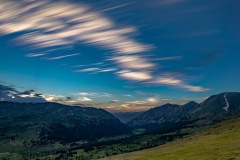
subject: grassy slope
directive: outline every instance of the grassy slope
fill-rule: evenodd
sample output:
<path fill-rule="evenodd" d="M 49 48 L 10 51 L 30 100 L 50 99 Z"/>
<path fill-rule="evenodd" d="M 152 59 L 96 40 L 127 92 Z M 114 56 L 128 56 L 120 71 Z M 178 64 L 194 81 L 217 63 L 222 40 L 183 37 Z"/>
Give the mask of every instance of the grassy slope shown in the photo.
<path fill-rule="evenodd" d="M 140 151 L 123 154 L 106 158 L 103 160 L 225 160 L 223 159 L 232 160 L 240 160 L 240 117 L 229 120 L 223 121 L 213 125 L 209 126 L 201 131 L 195 134 L 166 144 L 158 147 L 153 148 Z"/>

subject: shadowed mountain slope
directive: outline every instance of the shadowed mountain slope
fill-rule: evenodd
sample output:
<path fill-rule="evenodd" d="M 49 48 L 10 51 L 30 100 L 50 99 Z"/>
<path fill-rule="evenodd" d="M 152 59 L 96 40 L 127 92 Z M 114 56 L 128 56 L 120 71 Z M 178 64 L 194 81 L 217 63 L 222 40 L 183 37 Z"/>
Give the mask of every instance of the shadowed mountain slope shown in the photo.
<path fill-rule="evenodd" d="M 55 141 L 64 142 L 70 142 L 82 140 L 94 140 L 103 137 L 114 136 L 122 134 L 129 133 L 130 129 L 116 118 L 105 110 L 87 107 L 76 107 L 64 105 L 56 103 L 22 103 L 4 102 L 0 102 L 0 122 L 2 134 L 9 135 L 16 135 L 16 137 L 22 138 L 28 133 L 30 138 L 33 135 L 35 135 L 33 139 L 38 140 L 43 142 L 51 140 Z"/>

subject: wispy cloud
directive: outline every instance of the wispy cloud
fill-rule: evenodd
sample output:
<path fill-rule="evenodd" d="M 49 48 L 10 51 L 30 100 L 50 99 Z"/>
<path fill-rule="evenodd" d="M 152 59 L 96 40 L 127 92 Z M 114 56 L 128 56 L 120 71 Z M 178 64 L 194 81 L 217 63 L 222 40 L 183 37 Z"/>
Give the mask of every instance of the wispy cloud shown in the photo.
<path fill-rule="evenodd" d="M 56 60 L 65 58 L 75 56 L 80 55 L 80 53 L 75 53 L 77 54 L 70 54 L 62 56 L 53 57 L 51 58 L 47 58 L 47 60 Z"/>
<path fill-rule="evenodd" d="M 139 82 L 158 82 L 154 84 L 166 85 L 186 89 L 190 91 L 203 91 L 207 89 L 197 86 L 188 85 L 188 84 L 185 80 L 180 77 L 174 77 L 174 80 L 169 81 L 162 79 L 158 79 L 158 76 L 162 76 L 162 72 L 157 74 L 153 71 L 159 71 L 159 67 L 154 63 L 154 59 L 148 58 L 143 56 L 143 53 L 150 52 L 154 45 L 142 43 L 132 36 L 136 33 L 137 28 L 131 26 L 121 27 L 108 17 L 102 11 L 97 11 L 90 7 L 84 4 L 65 1 L 34 1 L 26 0 L 22 1 L 12 0 L 0 0 L 1 7 L 0 16 L 0 34 L 5 35 L 15 33 L 20 33 L 16 41 L 20 44 L 29 46 L 33 48 L 50 50 L 55 49 L 70 48 L 74 45 L 78 44 L 82 44 L 100 48 L 106 50 L 111 51 L 112 55 L 110 59 L 106 58 L 107 60 L 111 60 L 117 67 L 107 67 L 103 68 L 96 65 L 89 68 L 80 69 L 74 72 L 93 72 L 97 73 L 106 72 L 115 72 L 119 77 L 130 81 Z M 72 54 L 47 58 L 45 60 L 56 60 L 79 55 L 79 53 Z M 165 5 L 176 4 L 185 0 L 165 0 L 158 3 Z M 163 60 L 178 59 L 176 57 L 168 57 L 157 60 Z M 41 54 L 31 54 L 26 57 L 35 57 L 42 56 Z M 121 6 L 115 6 L 115 8 L 122 7 L 129 4 L 125 4 Z M 113 8 L 109 8 L 108 10 L 115 9 Z"/>
<path fill-rule="evenodd" d="M 182 59 L 184 57 L 180 56 L 171 56 L 173 57 L 168 57 L 156 58 L 153 60 L 160 61 L 167 60 L 171 60 Z"/>
<path fill-rule="evenodd" d="M 90 7 L 83 4 L 76 3 L 78 4 L 61 1 L 56 2 L 50 1 L 11 1 L 1 0 L 0 2 L 2 7 L 0 21 L 4 23 L 0 27 L 0 32 L 3 34 L 9 34 L 17 32 L 27 31 L 28 33 L 22 35 L 19 39 L 21 43 L 30 44 L 34 45 L 37 47 L 45 48 L 55 46 L 70 45 L 74 43 L 79 43 L 79 41 L 91 45 L 112 50 L 115 52 L 128 54 L 148 51 L 149 46 L 136 41 L 125 34 L 132 34 L 135 30 L 135 29 L 131 27 L 117 29 L 118 27 L 108 18 L 100 12 L 90 10 Z M 33 10 L 34 8 L 34 12 L 30 12 Z"/>
<path fill-rule="evenodd" d="M 168 103 L 172 103 L 175 104 L 179 102 L 164 99 L 160 99 L 156 97 L 150 97 L 145 99 L 137 101 L 133 101 L 125 102 L 119 105 L 113 105 L 107 106 L 107 109 L 113 111 L 140 111 L 147 110 L 154 107 L 164 104 Z"/>
<path fill-rule="evenodd" d="M 46 53 L 35 53 L 37 54 L 31 53 L 33 54 L 26 54 L 26 57 L 38 57 L 46 55 Z"/>
<path fill-rule="evenodd" d="M 119 74 L 119 75 L 121 78 L 133 80 L 140 81 L 146 81 L 151 79 L 153 77 L 147 72 L 135 72 L 127 71 L 125 72 Z"/>
<path fill-rule="evenodd" d="M 101 10 L 103 12 L 112 10 L 120 8 L 127 6 L 131 4 L 133 4 L 133 2 L 128 2 L 130 3 L 126 3 L 118 5 L 111 7 Z"/>
<path fill-rule="evenodd" d="M 101 92 L 80 92 L 74 95 L 86 96 L 93 97 L 110 97 L 113 95 L 111 93 Z"/>
<path fill-rule="evenodd" d="M 99 68 L 87 68 L 85 69 L 77 70 L 74 72 L 88 72 L 99 71 L 101 69 Z"/>
<path fill-rule="evenodd" d="M 163 85 L 166 85 L 174 87 L 186 89 L 186 90 L 194 92 L 200 92 L 209 90 L 208 88 L 204 88 L 200 86 L 194 86 L 186 84 L 183 80 L 179 79 L 177 79 L 173 76 L 168 76 L 170 75 L 166 76 L 165 74 L 165 76 L 158 78 L 157 78 L 151 82 L 148 83 L 151 83 Z"/>
<path fill-rule="evenodd" d="M 125 94 L 121 96 L 127 97 L 131 97 L 133 96 L 129 94 Z"/>
<path fill-rule="evenodd" d="M 93 100 L 87 97 L 81 97 L 83 98 L 79 98 L 78 101 L 83 102 L 88 102 Z"/>
<path fill-rule="evenodd" d="M 111 59 L 112 60 L 113 60 L 123 68 L 130 69 L 143 69 L 148 70 L 146 69 L 154 68 L 155 66 L 154 64 L 150 62 L 145 58 L 138 56 L 117 56 Z"/>

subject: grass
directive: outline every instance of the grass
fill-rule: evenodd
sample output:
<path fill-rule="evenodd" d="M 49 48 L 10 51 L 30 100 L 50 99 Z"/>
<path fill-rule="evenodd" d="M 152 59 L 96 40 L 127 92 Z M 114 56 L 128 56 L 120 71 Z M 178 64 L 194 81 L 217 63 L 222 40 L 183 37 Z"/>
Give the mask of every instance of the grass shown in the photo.
<path fill-rule="evenodd" d="M 101 145 L 99 149 L 94 145 L 93 150 L 85 152 L 80 148 L 72 151 L 76 152 L 71 155 L 69 151 L 64 153 L 64 158 L 60 159 L 70 159 L 74 160 L 77 159 L 86 160 L 95 159 L 112 155 L 111 153 L 120 154 L 112 157 L 104 158 L 101 160 L 176 160 L 225 160 L 223 159 L 232 160 L 240 160 L 240 117 L 222 121 L 215 124 L 202 127 L 186 128 L 182 129 L 182 132 L 191 133 L 183 138 L 179 138 L 171 142 L 167 142 L 166 144 L 161 143 L 162 145 L 154 148 L 122 154 L 121 153 L 132 151 L 137 149 L 145 144 L 152 141 L 159 140 L 162 135 L 155 134 L 135 136 L 136 137 L 130 137 L 126 139 L 121 139 L 120 142 L 112 143 L 111 138 L 106 140 L 110 140 L 109 144 Z M 22 144 L 23 139 L 18 139 L 10 143 L 9 139 L 0 141 L 0 160 L 3 158 L 12 159 L 23 159 L 23 154 L 26 159 L 33 158 L 43 159 L 47 158 L 53 160 L 61 155 L 63 153 L 56 154 L 54 152 L 60 149 L 71 149 L 66 146 L 61 146 L 56 143 L 53 146 L 49 145 L 41 147 L 33 147 L 29 146 L 25 147 Z M 25 137 L 31 139 L 36 135 L 29 136 L 25 133 Z M 168 133 L 167 135 L 176 134 L 174 133 Z M 37 156 L 39 154 L 42 156 Z"/>
<path fill-rule="evenodd" d="M 227 120 L 223 121 L 213 125 L 211 125 L 195 134 L 186 137 L 154 148 L 123 154 L 101 159 L 104 160 L 240 160 L 240 117 Z"/>

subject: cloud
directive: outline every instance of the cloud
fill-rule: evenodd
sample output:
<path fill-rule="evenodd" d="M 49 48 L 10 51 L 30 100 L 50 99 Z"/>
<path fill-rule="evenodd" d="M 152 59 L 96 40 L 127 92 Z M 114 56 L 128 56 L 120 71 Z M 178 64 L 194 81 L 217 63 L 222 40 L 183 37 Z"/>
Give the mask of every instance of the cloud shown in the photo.
<path fill-rule="evenodd" d="M 127 97 L 131 97 L 133 95 L 125 94 L 122 96 Z"/>
<path fill-rule="evenodd" d="M 128 2 L 130 3 L 126 3 L 118 5 L 111 7 L 101 10 L 103 12 L 112 10 L 120 8 L 127 6 L 131 4 L 133 4 L 133 2 Z"/>
<path fill-rule="evenodd" d="M 165 77 L 167 78 L 159 78 L 155 81 L 159 84 L 161 84 L 166 85 L 164 84 L 169 85 L 178 85 L 182 83 L 182 81 L 180 80 L 169 77 Z"/>
<path fill-rule="evenodd" d="M 148 98 L 147 101 L 150 102 L 155 102 L 153 103 L 160 101 L 156 98 L 150 97 L 152 98 Z"/>
<path fill-rule="evenodd" d="M 130 69 L 146 69 L 144 70 L 151 68 L 153 68 L 155 66 L 153 63 L 147 62 L 149 61 L 145 58 L 143 58 L 139 56 L 117 56 L 111 59 L 113 60 L 121 66 L 121 68 Z"/>
<path fill-rule="evenodd" d="M 74 95 L 86 96 L 93 97 L 111 97 L 112 95 L 112 94 L 104 92 L 80 92 Z"/>
<path fill-rule="evenodd" d="M 95 72 L 95 73 L 108 72 L 112 72 L 118 70 L 115 68 L 105 68 L 103 69 L 98 69 L 100 70 Z"/>
<path fill-rule="evenodd" d="M 83 98 L 79 98 L 78 101 L 83 102 L 88 102 L 93 100 L 87 97 L 81 97 Z"/>
<path fill-rule="evenodd" d="M 156 97 L 150 97 L 146 99 L 134 101 L 125 102 L 119 105 L 109 104 L 110 105 L 106 107 L 107 110 L 112 111 L 127 111 L 131 112 L 136 111 L 141 111 L 148 110 L 148 109 L 163 105 L 167 103 L 173 104 L 177 104 L 182 105 L 188 102 L 189 101 L 183 100 L 171 100 L 171 99 Z"/>
<path fill-rule="evenodd" d="M 162 77 L 158 78 L 155 80 L 149 83 L 153 83 L 163 85 L 173 86 L 174 87 L 186 89 L 186 90 L 194 92 L 200 92 L 209 90 L 208 88 L 204 88 L 200 86 L 194 86 L 186 84 L 185 82 L 179 79 L 177 79 L 173 76 L 164 76 L 166 77 Z"/>
<path fill-rule="evenodd" d="M 108 68 L 97 67 L 83 68 L 74 72 L 92 72 L 96 73 L 107 72 L 113 72 L 123 79 L 144 84 L 148 81 L 150 85 L 153 81 L 160 85 L 169 85 L 173 87 L 182 88 L 191 91 L 204 91 L 208 89 L 202 88 L 204 87 L 188 85 L 185 80 L 178 77 L 174 79 L 158 79 L 158 76 L 164 75 L 164 73 L 158 73 L 156 77 L 155 71 L 159 70 L 158 66 L 154 63 L 154 59 L 148 58 L 143 56 L 144 53 L 150 52 L 154 45 L 150 45 L 136 40 L 133 36 L 137 31 L 137 28 L 131 26 L 121 27 L 103 13 L 95 10 L 89 6 L 81 3 L 76 3 L 68 1 L 37 1 L 25 0 L 21 1 L 17 0 L 0 0 L 0 34 L 3 35 L 18 33 L 15 41 L 21 45 L 26 45 L 31 49 L 44 49 L 49 50 L 47 54 L 51 54 L 52 50 L 56 50 L 66 48 L 72 48 L 74 45 L 79 44 L 87 45 L 110 51 L 112 54 L 111 58 L 106 58 L 114 63 L 117 67 L 106 67 Z M 163 0 L 158 4 L 165 5 L 170 5 L 185 1 L 183 0 Z M 48 58 L 45 60 L 55 60 L 78 55 L 78 53 Z M 37 54 L 27 54 L 26 57 L 36 57 L 43 56 L 44 52 Z M 165 60 L 176 59 L 176 57 L 171 58 L 159 59 L 157 60 Z M 114 6 L 118 8 L 122 6 Z"/>
<path fill-rule="evenodd" d="M 29 90 L 21 92 L 17 90 L 14 86 L 9 86 L 0 84 L 0 97 L 1 101 L 5 101 L 22 102 L 32 102 L 39 103 L 46 102 L 46 100 L 45 99 L 40 96 L 42 95 L 37 93 L 33 90 Z"/>
<path fill-rule="evenodd" d="M 133 102 L 128 102 L 124 103 L 119 106 L 107 106 L 107 109 L 113 111 L 139 111 L 146 110 L 151 108 L 156 107 L 156 104 L 148 103 L 150 102 L 140 101 L 131 101 Z"/>
<path fill-rule="evenodd" d="M 168 57 L 156 58 L 153 60 L 159 61 L 172 60 L 181 59 L 184 57 L 180 56 L 171 56 L 173 57 Z"/>
<path fill-rule="evenodd" d="M 40 53 L 36 54 L 26 54 L 26 57 L 38 57 L 46 55 L 46 53 Z"/>
<path fill-rule="evenodd" d="M 94 93 L 89 93 L 85 92 L 81 92 L 77 94 L 80 94 L 78 95 L 86 96 L 90 96 L 96 94 Z"/>
<path fill-rule="evenodd" d="M 57 102 L 66 101 L 68 99 L 70 99 L 66 97 L 61 95 L 56 95 L 46 94 L 42 94 L 41 97 L 45 99 L 47 101 L 53 102 Z"/>
<path fill-rule="evenodd" d="M 97 68 L 87 68 L 85 69 L 77 70 L 74 72 L 86 72 L 99 71 L 101 69 Z"/>
<path fill-rule="evenodd" d="M 119 73 L 119 77 L 126 79 L 128 79 L 138 81 L 144 81 L 149 80 L 153 77 L 147 72 L 137 72 L 125 71 L 127 72 Z"/>
<path fill-rule="evenodd" d="M 149 98 L 148 98 L 144 100 L 137 101 L 133 101 L 125 102 L 119 106 L 108 106 L 107 108 L 108 110 L 123 111 L 138 111 L 147 110 L 147 109 L 155 107 L 167 101 L 163 100 L 163 101 L 160 100 L 156 97 L 151 97 Z"/>
<path fill-rule="evenodd" d="M 118 100 L 112 100 L 108 101 L 108 103 L 118 103 L 120 101 Z"/>
<path fill-rule="evenodd" d="M 77 72 L 88 72 L 97 73 L 112 72 L 118 70 L 115 68 L 87 68 L 83 69 L 74 71 Z"/>
<path fill-rule="evenodd" d="M 50 58 L 47 58 L 47 60 L 55 60 L 62 59 L 68 57 L 76 56 L 80 54 L 78 53 L 74 54 L 72 54 L 61 56 L 54 57 Z"/>
<path fill-rule="evenodd" d="M 198 92 L 207 91 L 211 89 L 200 87 L 202 86 L 193 86 L 185 84 L 186 85 L 178 86 L 181 88 L 187 89 L 187 90 L 195 92 Z"/>
<path fill-rule="evenodd" d="M 31 44 L 37 47 L 46 48 L 56 46 L 67 46 L 80 41 L 87 44 L 111 50 L 117 53 L 131 54 L 133 53 L 144 52 L 148 50 L 149 46 L 136 41 L 125 34 L 132 34 L 135 30 L 135 29 L 131 27 L 122 28 L 118 29 L 114 22 L 101 13 L 96 11 L 92 11 L 89 6 L 78 3 L 73 3 L 62 1 L 23 1 L 14 1 L 1 0 L 1 12 L 0 21 L 4 23 L 0 27 L 0 32 L 3 34 L 9 34 L 19 32 L 28 32 L 23 34 L 19 38 L 20 42 L 24 44 Z"/>

